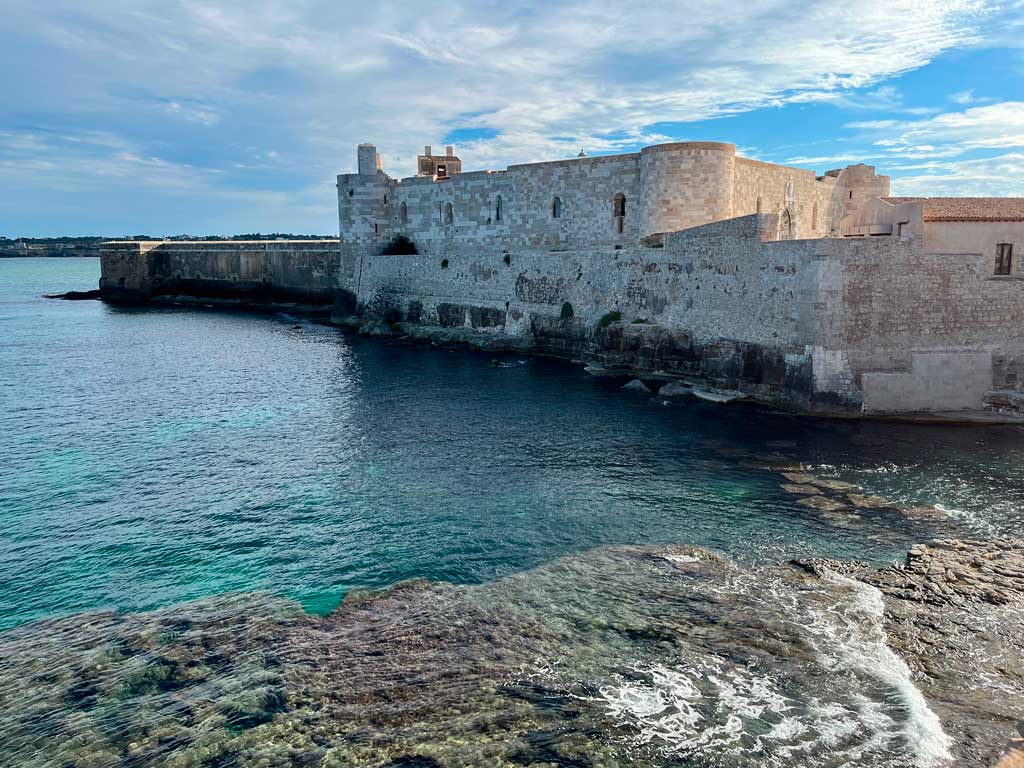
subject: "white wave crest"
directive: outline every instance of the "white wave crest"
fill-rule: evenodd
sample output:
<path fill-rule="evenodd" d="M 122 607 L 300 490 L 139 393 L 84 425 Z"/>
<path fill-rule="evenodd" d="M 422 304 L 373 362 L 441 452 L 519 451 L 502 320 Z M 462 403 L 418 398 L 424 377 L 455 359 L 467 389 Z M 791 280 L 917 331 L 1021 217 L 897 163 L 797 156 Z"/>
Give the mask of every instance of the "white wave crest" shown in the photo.
<path fill-rule="evenodd" d="M 827 573 L 825 578 L 850 588 L 853 597 L 813 625 L 812 632 L 819 641 L 814 643 L 825 666 L 835 669 L 846 669 L 873 678 L 888 688 L 905 711 L 906 716 L 903 733 L 916 765 L 925 768 L 944 765 L 952 761 L 952 740 L 944 731 L 937 715 L 931 710 L 924 696 L 914 683 L 908 665 L 889 647 L 884 627 L 884 603 L 882 593 L 870 585 L 833 573 Z"/>

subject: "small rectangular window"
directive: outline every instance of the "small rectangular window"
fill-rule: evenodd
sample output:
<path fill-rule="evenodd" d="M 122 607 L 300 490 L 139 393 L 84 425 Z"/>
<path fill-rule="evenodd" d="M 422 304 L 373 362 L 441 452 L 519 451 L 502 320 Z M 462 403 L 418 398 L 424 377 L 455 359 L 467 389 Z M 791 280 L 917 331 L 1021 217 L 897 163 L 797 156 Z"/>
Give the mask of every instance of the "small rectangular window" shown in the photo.
<path fill-rule="evenodd" d="M 446 177 L 447 173 L 447 166 L 444 164 L 437 164 L 437 171 L 436 175 L 440 178 L 442 177 Z"/>
<path fill-rule="evenodd" d="M 1012 268 L 1012 244 L 1008 243 L 998 243 L 997 248 L 995 266 L 995 275 L 1010 275 Z"/>

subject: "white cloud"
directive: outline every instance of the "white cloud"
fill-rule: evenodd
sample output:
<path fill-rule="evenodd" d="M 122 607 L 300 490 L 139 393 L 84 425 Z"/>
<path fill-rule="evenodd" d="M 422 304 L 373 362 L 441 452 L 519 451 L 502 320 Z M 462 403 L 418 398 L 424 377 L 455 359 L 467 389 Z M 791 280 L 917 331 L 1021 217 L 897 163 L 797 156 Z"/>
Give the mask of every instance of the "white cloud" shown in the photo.
<path fill-rule="evenodd" d="M 921 164 L 897 167 L 901 175 L 893 180 L 893 193 L 898 195 L 945 196 L 1024 196 L 1024 153 L 1015 152 L 993 157 L 947 162 L 934 161 Z"/>
<path fill-rule="evenodd" d="M 426 143 L 440 144 L 452 128 L 482 128 L 499 135 L 459 145 L 466 170 L 575 155 L 582 146 L 591 153 L 616 151 L 665 139 L 656 124 L 702 120 L 773 105 L 829 101 L 848 108 L 883 109 L 914 115 L 886 79 L 921 66 L 951 48 L 978 44 L 989 7 L 984 0 L 814 0 L 796 5 L 785 0 L 639 2 L 624 6 L 621 1 L 464 3 L 442 0 L 430 6 L 303 0 L 137 0 L 127 12 L 121 0 L 8 0 L 0 20 L 0 34 L 34 56 L 36 64 L 0 85 L 0 96 L 26 114 L 54 116 L 69 124 L 114 126 L 131 144 L 134 158 L 173 158 L 183 177 L 205 168 L 227 174 L 217 184 L 243 183 L 230 174 L 253 173 L 255 155 L 244 147 L 273 147 L 282 157 L 262 156 L 301 177 L 288 180 L 305 188 L 354 167 L 356 143 L 376 141 L 388 171 L 399 176 L 414 172 L 416 152 Z M 136 113 L 140 98 L 161 105 L 163 121 Z M 907 145 L 939 144 L 929 137 L 908 136 Z M 900 122 L 895 128 L 912 132 L 914 124 Z"/>
<path fill-rule="evenodd" d="M 177 101 L 171 100 L 164 103 L 164 111 L 173 116 L 180 117 L 188 121 L 199 123 L 205 125 L 215 125 L 221 121 L 221 117 L 216 110 L 203 106 L 194 104 L 184 103 Z"/>
<path fill-rule="evenodd" d="M 1024 146 L 1024 101 L 1005 101 L 989 105 L 972 107 L 962 111 L 942 113 L 926 119 L 905 121 L 891 120 L 851 122 L 846 127 L 860 131 L 867 137 L 875 137 L 873 143 L 877 147 L 882 147 L 888 152 L 910 156 L 915 155 L 950 156 L 978 149 L 1004 149 Z"/>

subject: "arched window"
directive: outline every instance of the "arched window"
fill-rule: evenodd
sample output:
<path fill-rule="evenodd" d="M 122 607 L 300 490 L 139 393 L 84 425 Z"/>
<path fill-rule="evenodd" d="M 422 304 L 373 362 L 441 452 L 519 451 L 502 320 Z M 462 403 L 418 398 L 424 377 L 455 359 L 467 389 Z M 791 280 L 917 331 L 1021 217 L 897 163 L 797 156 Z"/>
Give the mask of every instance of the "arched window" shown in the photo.
<path fill-rule="evenodd" d="M 818 225 L 817 221 L 818 217 L 818 206 L 815 202 L 812 209 L 812 220 L 811 227 L 812 231 L 816 231 Z"/>
<path fill-rule="evenodd" d="M 502 197 L 500 194 L 497 194 L 495 202 L 495 222 L 501 222 L 503 214 Z"/>
<path fill-rule="evenodd" d="M 400 222 L 403 226 L 408 224 L 408 212 L 407 205 L 405 201 L 400 203 L 399 212 L 399 218 Z"/>
<path fill-rule="evenodd" d="M 451 202 L 445 203 L 444 212 L 444 224 L 453 224 L 453 206 Z"/>
<path fill-rule="evenodd" d="M 624 194 L 620 192 L 615 195 L 613 199 L 613 215 L 615 228 L 618 233 L 624 232 L 624 221 L 626 206 L 626 199 Z"/>
<path fill-rule="evenodd" d="M 790 240 L 794 239 L 794 226 L 792 216 L 788 208 L 784 208 L 779 218 L 779 240 Z"/>
<path fill-rule="evenodd" d="M 559 196 L 555 196 L 552 200 L 551 209 L 551 216 L 556 219 L 561 217 L 562 209 L 562 202 Z"/>

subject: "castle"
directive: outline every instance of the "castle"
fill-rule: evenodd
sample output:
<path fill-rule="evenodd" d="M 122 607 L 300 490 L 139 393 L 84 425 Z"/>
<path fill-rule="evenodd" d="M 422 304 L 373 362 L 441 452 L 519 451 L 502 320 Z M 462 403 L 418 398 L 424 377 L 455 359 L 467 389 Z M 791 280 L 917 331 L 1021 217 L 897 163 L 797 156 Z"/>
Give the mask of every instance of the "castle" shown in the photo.
<path fill-rule="evenodd" d="M 600 366 L 651 376 L 693 376 L 768 399 L 781 400 L 814 410 L 887 414 L 1024 411 L 1024 340 L 1018 327 L 1024 312 L 1023 274 L 1012 258 L 1013 243 L 1024 240 L 1024 201 L 1013 199 L 945 199 L 889 198 L 890 178 L 861 163 L 818 175 L 810 171 L 746 159 L 727 143 L 687 142 L 648 146 L 637 153 L 515 165 L 504 170 L 464 173 L 451 147 L 439 158 L 427 148 L 414 178 L 394 179 L 385 174 L 374 145 L 358 146 L 358 173 L 338 175 L 341 294 L 354 309 L 406 322 L 410 328 L 445 329 L 474 343 L 526 349 L 588 360 Z M 386 245 L 400 234 L 414 243 L 417 254 L 385 256 Z"/>
<path fill-rule="evenodd" d="M 461 162 L 449 146 L 445 156 L 432 156 L 429 145 L 418 159 L 418 176 L 396 180 L 384 174 L 375 146 L 366 143 L 358 147 L 358 173 L 338 176 L 339 220 L 342 246 L 350 252 L 380 247 L 398 233 L 413 239 L 422 253 L 441 255 L 484 249 L 626 247 L 666 233 L 754 213 L 776 214 L 779 239 L 817 238 L 838 234 L 843 217 L 872 199 L 889 195 L 889 177 L 876 175 L 871 166 L 855 165 L 816 176 L 813 172 L 738 157 L 731 143 L 689 142 L 650 146 L 637 153 L 514 165 L 503 171 L 461 172 Z"/>
<path fill-rule="evenodd" d="M 464 172 L 453 147 L 438 155 L 426 147 L 413 178 L 388 177 L 373 144 L 359 145 L 357 172 L 337 176 L 339 240 L 265 243 L 108 243 L 103 245 L 101 295 L 111 301 L 163 300 L 184 296 L 332 305 L 335 322 L 360 326 L 361 331 L 560 356 L 589 363 L 592 370 L 639 377 L 651 385 L 691 381 L 817 412 L 966 419 L 1024 418 L 1024 273 L 1014 248 L 1024 241 L 1024 198 L 890 198 L 889 178 L 863 164 L 822 174 L 738 157 L 731 143 L 688 142 L 652 146 L 635 153 L 509 166 L 503 171 Z"/>

